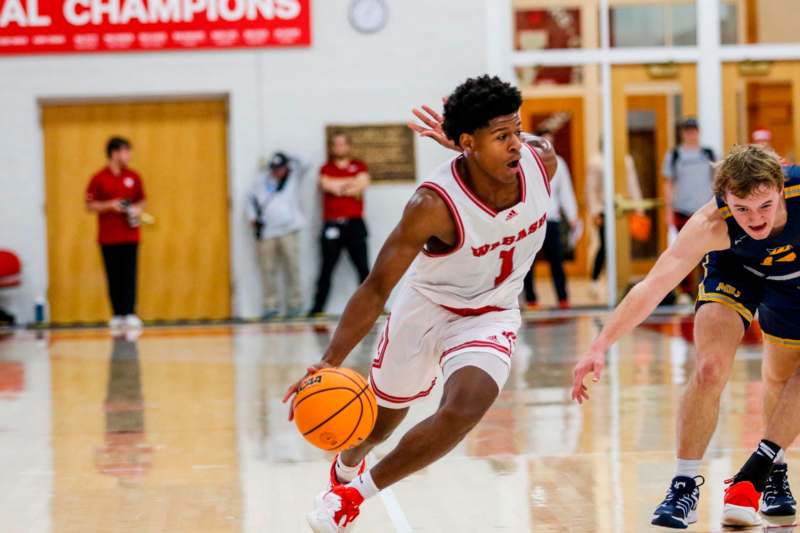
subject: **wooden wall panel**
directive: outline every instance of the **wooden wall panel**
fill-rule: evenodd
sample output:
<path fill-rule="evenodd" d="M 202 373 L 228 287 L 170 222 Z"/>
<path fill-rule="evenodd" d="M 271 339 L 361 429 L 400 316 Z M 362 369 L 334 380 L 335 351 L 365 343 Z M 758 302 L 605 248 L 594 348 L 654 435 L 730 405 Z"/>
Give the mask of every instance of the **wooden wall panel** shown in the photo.
<path fill-rule="evenodd" d="M 156 223 L 143 229 L 139 268 L 138 312 L 145 320 L 216 319 L 230 317 L 230 294 L 227 165 L 226 105 L 224 101 L 177 101 L 65 105 L 45 105 L 42 110 L 45 159 L 51 319 L 61 323 L 102 321 L 109 318 L 110 312 L 100 253 L 96 241 L 96 216 L 86 213 L 83 206 L 83 195 L 91 175 L 105 164 L 104 146 L 109 137 L 116 134 L 130 138 L 134 149 L 131 167 L 142 175 L 148 204 L 146 210 L 155 217 Z"/>

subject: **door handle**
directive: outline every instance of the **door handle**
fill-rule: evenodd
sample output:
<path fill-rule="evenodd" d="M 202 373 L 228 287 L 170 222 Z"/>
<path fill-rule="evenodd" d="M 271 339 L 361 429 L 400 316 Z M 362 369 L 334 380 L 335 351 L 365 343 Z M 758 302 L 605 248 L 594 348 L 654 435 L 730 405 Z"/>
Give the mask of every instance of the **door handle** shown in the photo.
<path fill-rule="evenodd" d="M 629 212 L 643 210 L 641 211 L 663 206 L 665 202 L 659 198 L 631 199 L 626 198 L 619 194 L 614 197 L 615 213 L 616 217 L 620 217 Z"/>

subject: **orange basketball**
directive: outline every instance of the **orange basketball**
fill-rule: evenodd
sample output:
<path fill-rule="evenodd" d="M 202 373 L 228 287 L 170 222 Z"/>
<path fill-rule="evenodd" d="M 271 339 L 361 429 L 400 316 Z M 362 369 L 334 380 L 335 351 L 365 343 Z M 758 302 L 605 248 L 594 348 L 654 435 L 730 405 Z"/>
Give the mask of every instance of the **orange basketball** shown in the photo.
<path fill-rule="evenodd" d="M 327 368 L 319 371 L 302 381 L 293 402 L 294 418 L 297 427 L 306 440 L 318 448 L 329 451 L 339 451 L 353 447 L 368 437 L 374 426 L 377 415 L 377 404 L 374 394 L 369 385 L 359 373 L 346 368 Z"/>

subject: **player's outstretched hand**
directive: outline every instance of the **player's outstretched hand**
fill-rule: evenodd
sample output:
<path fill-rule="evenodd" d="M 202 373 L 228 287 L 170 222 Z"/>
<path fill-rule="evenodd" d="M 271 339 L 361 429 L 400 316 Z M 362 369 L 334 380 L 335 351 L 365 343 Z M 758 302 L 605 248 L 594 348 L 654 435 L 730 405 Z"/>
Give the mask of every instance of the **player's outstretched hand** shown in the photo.
<path fill-rule="evenodd" d="M 414 115 L 422 124 L 411 121 L 407 123 L 408 127 L 417 133 L 421 136 L 430 138 L 446 148 L 460 152 L 461 150 L 455 143 L 447 137 L 442 128 L 444 118 L 437 111 L 426 105 L 422 105 L 421 110 L 417 108 L 411 109 Z"/>
<path fill-rule="evenodd" d="M 589 374 L 593 374 L 593 382 L 598 382 L 600 378 L 605 365 L 605 353 L 591 351 L 581 359 L 575 366 L 572 393 L 572 399 L 576 401 L 580 404 L 589 399 L 587 386 L 583 382 L 584 378 Z"/>
<path fill-rule="evenodd" d="M 282 402 L 285 403 L 289 402 L 289 412 L 288 419 L 289 421 L 293 420 L 294 415 L 293 408 L 293 401 L 290 401 L 292 398 L 298 391 L 299 386 L 301 382 L 318 371 L 325 368 L 332 368 L 333 366 L 324 362 L 320 362 L 307 368 L 306 374 L 300 379 L 288 388 L 283 398 Z"/>

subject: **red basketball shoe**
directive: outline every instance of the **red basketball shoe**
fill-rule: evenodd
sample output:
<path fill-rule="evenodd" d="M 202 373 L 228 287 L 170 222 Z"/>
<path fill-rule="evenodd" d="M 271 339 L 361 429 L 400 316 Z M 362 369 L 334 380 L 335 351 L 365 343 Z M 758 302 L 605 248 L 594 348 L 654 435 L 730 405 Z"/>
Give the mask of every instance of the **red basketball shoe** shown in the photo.
<path fill-rule="evenodd" d="M 321 493 L 315 500 L 314 508 L 307 516 L 308 524 L 315 533 L 343 533 L 349 531 L 359 514 L 359 506 L 365 500 L 355 488 L 337 484 L 331 490 Z"/>
<path fill-rule="evenodd" d="M 759 504 L 761 493 L 757 491 L 750 481 L 745 481 L 735 482 L 731 479 L 726 482 L 730 483 L 725 491 L 724 506 L 722 517 L 722 525 L 728 526 L 745 527 L 749 527 L 756 526 L 761 524 L 761 519 L 759 515 Z"/>

